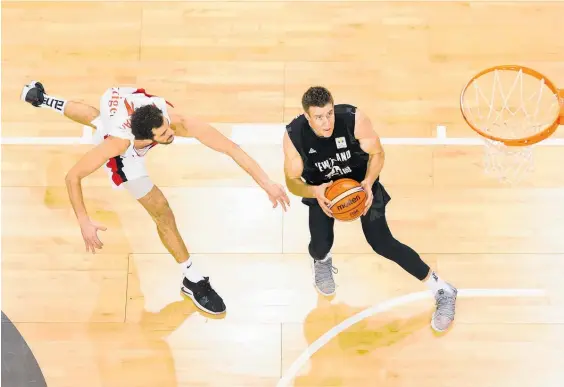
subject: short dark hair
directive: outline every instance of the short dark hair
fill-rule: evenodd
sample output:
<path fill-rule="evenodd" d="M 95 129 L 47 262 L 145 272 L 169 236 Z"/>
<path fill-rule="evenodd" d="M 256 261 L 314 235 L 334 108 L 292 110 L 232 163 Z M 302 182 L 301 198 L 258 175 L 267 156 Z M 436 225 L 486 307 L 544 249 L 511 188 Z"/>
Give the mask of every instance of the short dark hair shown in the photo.
<path fill-rule="evenodd" d="M 333 98 L 331 94 L 327 88 L 320 86 L 313 86 L 308 89 L 303 95 L 302 100 L 302 106 L 304 111 L 308 112 L 308 109 L 313 106 L 316 107 L 323 107 L 330 103 L 333 104 L 334 102 Z"/>
<path fill-rule="evenodd" d="M 153 139 L 154 135 L 152 131 L 154 128 L 158 128 L 163 125 L 164 119 L 162 111 L 154 105 L 150 104 L 137 108 L 131 116 L 131 127 L 132 133 L 137 140 Z"/>

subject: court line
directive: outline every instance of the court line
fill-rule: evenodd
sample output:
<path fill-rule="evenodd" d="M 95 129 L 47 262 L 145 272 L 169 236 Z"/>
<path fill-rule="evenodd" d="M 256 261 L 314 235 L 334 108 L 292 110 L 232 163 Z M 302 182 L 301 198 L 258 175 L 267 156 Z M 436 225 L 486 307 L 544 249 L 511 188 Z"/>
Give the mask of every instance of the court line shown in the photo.
<path fill-rule="evenodd" d="M 280 145 L 282 141 L 282 136 L 285 129 L 285 124 L 232 124 L 232 129 L 231 140 L 240 145 L 264 144 L 271 145 Z M 447 128 L 443 125 L 437 125 L 436 137 L 385 137 L 381 138 L 382 144 L 401 145 L 448 145 L 471 146 L 484 146 L 484 140 L 480 137 L 455 137 L 449 138 L 447 135 Z M 93 144 L 92 131 L 90 127 L 84 126 L 82 137 L 2 137 L 0 143 L 4 145 L 64 145 Z M 556 138 L 549 138 L 535 145 L 536 146 L 560 146 L 564 145 L 564 139 Z M 177 137 L 173 144 L 201 144 L 196 139 Z"/>
<path fill-rule="evenodd" d="M 307 362 L 309 358 L 336 336 L 353 325 L 362 320 L 373 315 L 384 312 L 398 306 L 427 298 L 432 299 L 429 291 L 421 291 L 423 292 L 412 293 L 380 303 L 366 309 L 348 318 L 332 328 L 306 348 L 292 364 L 281 378 L 276 387 L 284 387 L 289 385 L 289 382 L 295 378 L 300 370 Z M 512 297 L 541 296 L 545 296 L 545 291 L 541 289 L 458 289 L 458 297 Z"/>

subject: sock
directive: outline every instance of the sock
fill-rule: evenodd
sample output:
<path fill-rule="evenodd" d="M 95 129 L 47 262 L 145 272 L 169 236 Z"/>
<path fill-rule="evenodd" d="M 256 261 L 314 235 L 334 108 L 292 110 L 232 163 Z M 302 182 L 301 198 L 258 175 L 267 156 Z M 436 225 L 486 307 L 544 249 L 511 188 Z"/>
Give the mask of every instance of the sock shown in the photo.
<path fill-rule="evenodd" d="M 451 289 L 447 283 L 443 280 L 433 271 L 431 271 L 431 272 L 428 279 L 424 282 L 426 286 L 430 289 L 433 295 L 435 295 L 435 294 L 438 290 L 443 289 L 450 292 L 452 290 Z"/>
<path fill-rule="evenodd" d="M 181 263 L 181 266 L 183 274 L 186 278 L 192 282 L 197 282 L 201 280 L 203 280 L 203 276 L 194 268 L 191 260 L 189 260 L 189 261 Z"/>
<path fill-rule="evenodd" d="M 67 103 L 67 100 L 61 98 L 55 97 L 50 96 L 46 94 L 44 94 L 44 101 L 40 107 L 42 108 L 46 108 L 51 109 L 61 114 L 64 114 L 65 107 Z"/>
<path fill-rule="evenodd" d="M 324 258 L 319 260 L 321 262 L 326 262 L 330 257 L 331 259 L 331 252 L 329 252 Z"/>

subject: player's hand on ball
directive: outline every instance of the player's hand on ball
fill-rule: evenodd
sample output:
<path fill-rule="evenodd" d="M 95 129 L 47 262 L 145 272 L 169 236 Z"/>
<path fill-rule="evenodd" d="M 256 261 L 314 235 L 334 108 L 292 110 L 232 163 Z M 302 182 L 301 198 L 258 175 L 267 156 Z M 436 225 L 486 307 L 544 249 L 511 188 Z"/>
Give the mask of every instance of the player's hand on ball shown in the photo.
<path fill-rule="evenodd" d="M 99 238 L 97 234 L 98 230 L 106 231 L 107 228 L 90 220 L 91 219 L 87 219 L 80 222 L 80 226 L 86 249 L 87 252 L 91 251 L 94 255 L 96 248 L 102 249 L 103 245 Z"/>
<path fill-rule="evenodd" d="M 332 212 L 330 208 L 331 204 L 331 201 L 326 198 L 325 193 L 326 189 L 333 183 L 331 180 L 330 182 L 321 184 L 322 185 L 316 186 L 315 185 L 314 190 L 316 198 L 321 208 L 325 213 L 329 217 L 333 218 L 333 216 Z"/>
<path fill-rule="evenodd" d="M 361 184 L 361 186 L 364 190 L 367 196 L 366 198 L 365 207 L 362 216 L 366 215 L 373 201 L 373 197 L 372 186 L 375 183 L 369 180 L 363 180 L 360 184 Z"/>
<path fill-rule="evenodd" d="M 267 192 L 269 199 L 273 205 L 273 208 L 276 208 L 280 204 L 285 212 L 287 211 L 286 206 L 290 206 L 289 198 L 283 186 L 273 182 L 271 182 L 266 186 L 265 191 Z"/>

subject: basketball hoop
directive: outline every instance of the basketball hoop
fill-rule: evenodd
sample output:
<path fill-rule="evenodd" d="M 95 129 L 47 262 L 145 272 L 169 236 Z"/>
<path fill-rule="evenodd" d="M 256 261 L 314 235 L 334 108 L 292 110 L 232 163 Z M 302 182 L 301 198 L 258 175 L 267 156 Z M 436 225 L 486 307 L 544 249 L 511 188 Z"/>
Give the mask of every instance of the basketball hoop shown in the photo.
<path fill-rule="evenodd" d="M 520 179 L 533 168 L 533 146 L 551 136 L 560 125 L 564 125 L 564 90 L 559 89 L 546 77 L 535 70 L 520 65 L 499 65 L 484 70 L 473 76 L 463 88 L 460 99 L 461 112 L 468 125 L 484 139 L 486 172 L 497 176 L 500 180 L 511 183 Z"/>

